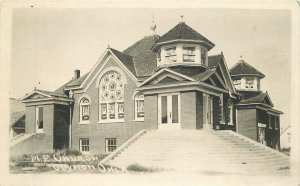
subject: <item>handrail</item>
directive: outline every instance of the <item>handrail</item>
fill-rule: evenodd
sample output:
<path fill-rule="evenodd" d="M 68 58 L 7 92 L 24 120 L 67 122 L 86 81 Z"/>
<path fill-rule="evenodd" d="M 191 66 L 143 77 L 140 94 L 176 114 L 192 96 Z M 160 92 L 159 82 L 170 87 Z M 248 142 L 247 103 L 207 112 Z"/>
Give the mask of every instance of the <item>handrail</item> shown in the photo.
<path fill-rule="evenodd" d="M 101 164 L 104 164 L 105 163 L 117 155 L 125 148 L 130 145 L 131 141 L 132 142 L 139 137 L 145 133 L 146 133 L 146 130 L 142 130 L 140 131 L 132 137 L 129 139 L 115 150 L 112 152 L 110 154 L 100 161 Z"/>
<path fill-rule="evenodd" d="M 219 130 L 221 131 L 225 131 L 236 136 L 241 138 L 250 143 L 260 147 L 268 151 L 276 154 L 280 156 L 285 158 L 289 158 L 289 156 L 278 151 L 269 147 L 258 142 L 254 140 L 249 138 L 237 133 L 230 130 Z"/>

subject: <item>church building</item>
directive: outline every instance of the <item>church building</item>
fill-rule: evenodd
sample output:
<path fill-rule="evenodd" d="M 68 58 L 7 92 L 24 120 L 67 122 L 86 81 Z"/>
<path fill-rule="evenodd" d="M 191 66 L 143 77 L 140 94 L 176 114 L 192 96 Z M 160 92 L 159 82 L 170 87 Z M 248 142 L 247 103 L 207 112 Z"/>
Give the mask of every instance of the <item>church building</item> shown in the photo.
<path fill-rule="evenodd" d="M 161 36 L 154 34 L 141 39 L 123 51 L 108 47 L 90 71 L 82 76 L 79 70 L 75 70 L 74 77 L 59 88 L 53 92 L 35 89 L 19 100 L 26 104 L 25 115 L 25 134 L 31 134 L 32 139 L 36 138 L 41 146 L 46 150 L 67 148 L 77 150 L 86 153 L 110 153 L 141 130 L 211 130 L 231 130 L 273 148 L 280 149 L 280 116 L 282 112 L 274 109 L 274 106 L 268 93 L 260 90 L 261 80 L 266 76 L 244 61 L 241 60 L 229 70 L 224 54 L 209 55 L 209 51 L 216 45 L 182 21 L 173 28 Z M 155 25 L 151 28 L 155 30 Z"/>

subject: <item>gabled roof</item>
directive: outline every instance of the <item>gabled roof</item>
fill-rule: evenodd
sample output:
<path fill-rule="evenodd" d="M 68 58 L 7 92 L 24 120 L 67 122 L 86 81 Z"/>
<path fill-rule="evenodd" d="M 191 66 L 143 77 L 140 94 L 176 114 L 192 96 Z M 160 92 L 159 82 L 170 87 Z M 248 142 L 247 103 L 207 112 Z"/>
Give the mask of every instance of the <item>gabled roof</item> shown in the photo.
<path fill-rule="evenodd" d="M 214 44 L 202 35 L 190 27 L 184 22 L 180 22 L 180 23 L 170 30 L 165 34 L 158 39 L 157 44 L 177 40 L 191 40 L 201 42 L 207 43 L 208 49 L 210 49 L 215 46 Z"/>
<path fill-rule="evenodd" d="M 46 91 L 46 90 L 35 89 L 30 93 L 21 98 L 20 97 L 20 101 L 24 101 L 26 99 L 30 98 L 32 96 L 38 95 L 39 98 L 68 98 L 66 94 L 57 93 L 57 92 Z"/>
<path fill-rule="evenodd" d="M 222 54 L 217 54 L 219 55 L 208 56 L 208 67 L 212 69 L 217 67 L 219 63 L 222 58 Z"/>
<path fill-rule="evenodd" d="M 250 75 L 259 76 L 257 77 L 264 78 L 265 76 L 265 75 L 247 63 L 243 60 L 240 60 L 238 63 L 233 66 L 230 70 L 230 75 L 233 76 Z"/>
<path fill-rule="evenodd" d="M 246 98 L 248 99 L 244 99 L 239 102 L 241 104 L 249 104 L 253 103 L 266 104 L 272 107 L 274 106 L 267 92 L 266 93 L 262 92 L 257 95 L 252 97 L 250 97 Z"/>
<path fill-rule="evenodd" d="M 157 65 L 157 59 L 156 53 L 151 50 L 151 48 L 156 42 L 159 38 L 161 36 L 155 35 L 150 35 L 152 36 L 147 36 L 141 39 L 123 51 L 123 53 L 128 55 L 132 57 L 135 66 L 136 72 L 136 76 L 141 77 L 147 76 L 151 76 L 155 72 Z"/>
<path fill-rule="evenodd" d="M 133 59 L 134 58 L 130 56 L 115 49 L 111 48 L 110 49 L 116 56 L 128 69 L 133 75 L 137 76 L 135 65 Z"/>

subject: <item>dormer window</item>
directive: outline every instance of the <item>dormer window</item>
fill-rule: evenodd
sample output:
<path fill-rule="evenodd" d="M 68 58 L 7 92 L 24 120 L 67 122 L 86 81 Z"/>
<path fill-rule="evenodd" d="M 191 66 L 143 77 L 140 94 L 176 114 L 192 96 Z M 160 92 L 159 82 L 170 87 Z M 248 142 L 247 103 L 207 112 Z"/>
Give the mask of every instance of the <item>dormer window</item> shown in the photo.
<path fill-rule="evenodd" d="M 252 77 L 248 77 L 247 76 L 246 81 L 245 87 L 248 88 L 253 88 L 254 86 L 254 78 Z"/>
<path fill-rule="evenodd" d="M 201 64 L 206 64 L 207 53 L 207 49 L 202 47 L 201 48 Z"/>
<path fill-rule="evenodd" d="M 171 63 L 173 62 L 177 62 L 176 49 L 176 47 L 167 47 L 169 48 L 165 48 L 165 57 L 166 61 L 170 63 L 171 61 Z"/>
<path fill-rule="evenodd" d="M 195 62 L 195 47 L 183 47 L 183 62 Z"/>

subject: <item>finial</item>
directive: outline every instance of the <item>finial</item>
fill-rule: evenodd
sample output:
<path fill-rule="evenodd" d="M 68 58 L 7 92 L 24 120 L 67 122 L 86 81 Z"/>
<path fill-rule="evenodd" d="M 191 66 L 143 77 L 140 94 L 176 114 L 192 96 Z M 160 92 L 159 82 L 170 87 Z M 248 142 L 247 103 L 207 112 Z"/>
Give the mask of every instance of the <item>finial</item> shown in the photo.
<path fill-rule="evenodd" d="M 241 54 L 240 56 L 240 60 L 243 60 L 243 56 Z"/>
<path fill-rule="evenodd" d="M 184 23 L 184 18 L 183 20 L 184 16 L 183 14 L 179 17 L 181 17 L 181 19 L 180 23 Z"/>
<path fill-rule="evenodd" d="M 154 21 L 154 16 L 152 13 L 152 25 L 151 23 L 150 28 L 155 34 L 156 26 L 156 25 Z"/>
<path fill-rule="evenodd" d="M 110 49 L 110 45 L 108 44 L 107 48 Z"/>

